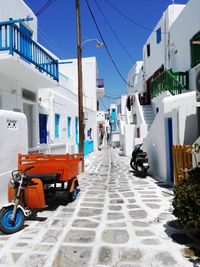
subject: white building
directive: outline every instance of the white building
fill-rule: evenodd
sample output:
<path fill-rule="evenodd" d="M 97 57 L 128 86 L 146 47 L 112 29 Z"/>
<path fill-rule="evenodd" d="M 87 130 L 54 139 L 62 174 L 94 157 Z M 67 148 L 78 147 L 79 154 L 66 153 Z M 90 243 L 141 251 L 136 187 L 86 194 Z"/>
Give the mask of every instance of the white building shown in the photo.
<path fill-rule="evenodd" d="M 197 74 L 200 70 L 200 12 L 200 0 L 189 0 L 186 5 L 170 5 L 159 21 L 143 47 L 143 70 L 144 84 L 143 88 L 139 93 L 135 91 L 132 110 L 136 117 L 135 122 L 131 125 L 130 121 L 125 125 L 132 128 L 132 135 L 124 140 L 124 144 L 129 142 L 133 146 L 139 142 L 144 142 L 144 148 L 148 153 L 151 173 L 166 182 L 173 182 L 173 172 L 172 149 L 172 144 L 191 144 L 196 140 L 199 135 L 198 128 L 198 104 L 196 101 L 196 79 Z M 129 150 L 126 155 L 131 155 Z"/>
<path fill-rule="evenodd" d="M 37 43 L 37 18 L 27 5 L 21 0 L 3 1 L 0 2 L 1 41 L 0 48 L 0 109 L 16 111 L 22 112 L 26 114 L 28 121 L 28 143 L 29 147 L 35 147 L 39 141 L 38 91 L 38 88 L 48 88 L 57 86 L 58 74 L 58 63 L 56 57 L 53 57 Z M 22 19 L 27 19 L 25 18 L 34 19 L 31 21 L 19 21 Z M 9 21 L 9 18 L 13 18 L 13 22 Z M 27 35 L 29 39 L 27 40 Z"/>
<path fill-rule="evenodd" d="M 78 113 L 77 80 L 77 63 L 76 59 L 68 60 L 68 64 L 57 64 L 63 62 L 37 42 L 37 18 L 23 0 L 12 0 L 8 1 L 2 0 L 0 3 L 0 20 L 1 24 L 0 53 L 0 109 L 16 111 L 25 113 L 28 123 L 28 142 L 29 152 L 36 152 L 38 151 L 52 153 L 73 153 L 78 152 Z M 97 101 L 100 96 L 104 94 L 104 85 L 97 83 L 98 79 L 96 59 L 93 57 L 83 59 L 83 81 L 84 101 L 85 127 L 85 139 L 92 140 L 95 149 L 97 146 L 97 125 L 96 121 Z M 13 21 L 8 20 L 12 17 Z"/>
<path fill-rule="evenodd" d="M 78 102 L 77 59 L 73 59 L 69 60 L 61 60 L 59 67 L 59 86 L 55 88 L 45 89 L 39 89 L 40 108 L 44 121 L 43 125 L 44 133 L 46 128 L 46 143 L 50 142 L 51 146 L 59 146 L 64 148 L 67 143 L 67 152 L 72 153 L 78 152 L 78 143 L 79 139 L 78 132 Z M 83 96 L 84 118 L 84 124 L 85 144 L 87 147 L 87 140 L 94 142 L 94 149 L 96 149 L 98 136 L 97 131 L 97 122 L 96 118 L 97 112 L 97 101 L 100 93 L 104 92 L 104 87 L 99 87 L 97 82 L 98 81 L 96 57 L 82 58 L 83 80 Z"/>
<path fill-rule="evenodd" d="M 135 92 L 139 92 L 139 93 L 143 91 L 143 84 L 144 80 L 143 73 L 143 61 L 137 61 L 133 66 L 129 72 L 128 75 L 127 80 L 128 86 L 127 91 L 127 95 L 131 96 L 134 95 Z"/>

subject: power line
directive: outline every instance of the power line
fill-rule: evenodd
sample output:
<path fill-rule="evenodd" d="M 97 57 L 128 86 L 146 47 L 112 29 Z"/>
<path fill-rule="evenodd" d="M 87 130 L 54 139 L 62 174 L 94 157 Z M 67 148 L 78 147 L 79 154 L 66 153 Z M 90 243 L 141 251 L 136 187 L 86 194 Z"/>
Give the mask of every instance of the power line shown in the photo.
<path fill-rule="evenodd" d="M 103 102 L 103 101 L 100 97 L 100 101 L 105 110 L 107 110 L 107 109 L 104 103 Z"/>
<path fill-rule="evenodd" d="M 48 0 L 39 10 L 35 12 L 35 15 L 38 16 L 40 15 L 53 4 L 56 0 Z"/>
<path fill-rule="evenodd" d="M 104 38 L 103 37 L 99 27 L 93 13 L 89 4 L 88 0 L 85 0 L 91 16 L 95 25 L 100 36 L 104 44 L 106 50 L 111 61 L 119 75 L 124 82 L 124 83 L 130 87 L 134 87 L 132 86 L 129 84 L 128 84 L 126 80 L 123 76 L 116 64 L 108 48 Z"/>
<path fill-rule="evenodd" d="M 49 45 L 56 51 L 54 52 L 58 51 L 62 54 L 66 54 L 66 50 L 65 52 L 61 47 L 56 46 L 58 45 L 52 41 L 41 27 L 39 29 L 40 37 L 48 43 L 49 43 Z"/>
<path fill-rule="evenodd" d="M 104 97 L 111 99 L 120 99 L 121 97 L 122 96 L 114 97 L 108 95 L 104 95 Z"/>
<path fill-rule="evenodd" d="M 107 5 L 108 3 L 112 8 L 113 9 L 123 17 L 125 18 L 132 23 L 137 26 L 151 32 L 155 32 L 157 31 L 153 29 L 141 24 L 129 17 L 117 8 L 110 2 L 108 0 L 104 0 L 106 3 L 107 1 Z M 161 32 L 161 34 L 169 34 L 166 32 Z"/>
<path fill-rule="evenodd" d="M 115 32 L 113 28 L 107 19 L 102 9 L 99 5 L 97 1 L 95 0 L 95 2 L 99 10 L 107 24 L 111 31 L 114 35 L 118 41 L 122 48 L 130 59 L 131 59 L 132 62 L 136 62 L 135 61 L 131 55 L 122 42 Z"/>

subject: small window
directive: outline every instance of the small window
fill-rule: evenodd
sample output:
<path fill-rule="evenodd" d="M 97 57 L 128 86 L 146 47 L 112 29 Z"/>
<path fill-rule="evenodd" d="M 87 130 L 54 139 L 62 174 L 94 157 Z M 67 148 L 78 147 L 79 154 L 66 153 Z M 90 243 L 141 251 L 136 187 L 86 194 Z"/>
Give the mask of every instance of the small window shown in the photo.
<path fill-rule="evenodd" d="M 148 44 L 147 47 L 147 56 L 150 57 L 150 44 Z"/>
<path fill-rule="evenodd" d="M 200 63 L 200 32 L 198 32 L 191 40 L 191 66 L 194 67 Z"/>
<path fill-rule="evenodd" d="M 161 41 L 161 28 L 159 28 L 158 30 L 157 28 L 156 35 L 156 39 L 158 45 Z"/>
<path fill-rule="evenodd" d="M 68 137 L 71 137 L 71 117 L 68 117 Z"/>
<path fill-rule="evenodd" d="M 60 122 L 60 115 L 59 114 L 55 114 L 55 138 L 59 138 L 60 136 L 60 124 L 59 126 Z"/>

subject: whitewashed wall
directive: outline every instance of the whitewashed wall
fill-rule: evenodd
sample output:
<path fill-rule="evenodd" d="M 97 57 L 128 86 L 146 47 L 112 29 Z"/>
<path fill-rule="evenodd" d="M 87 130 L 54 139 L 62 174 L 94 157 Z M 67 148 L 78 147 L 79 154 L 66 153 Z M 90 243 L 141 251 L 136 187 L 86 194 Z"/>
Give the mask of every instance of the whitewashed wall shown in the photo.
<path fill-rule="evenodd" d="M 0 165 L 0 205 L 7 203 L 7 190 L 8 182 L 11 177 L 11 173 L 13 169 L 18 169 L 18 153 L 27 154 L 28 148 L 27 120 L 24 114 L 16 112 L 4 110 L 0 110 L 0 149 L 1 147 L 0 160 L 1 164 Z"/>
<path fill-rule="evenodd" d="M 198 136 L 197 121 L 196 111 L 195 104 L 196 106 L 195 92 L 191 92 L 180 95 L 168 97 L 164 98 L 160 107 L 160 109 L 154 120 L 149 132 L 144 142 L 144 150 L 148 152 L 149 157 L 150 171 L 153 175 L 161 179 L 165 182 L 170 182 L 169 176 L 170 176 L 168 141 L 168 134 L 167 119 L 172 117 L 173 135 L 173 144 L 192 144 L 196 140 Z"/>
<path fill-rule="evenodd" d="M 144 71 L 144 77 L 146 81 L 157 69 L 161 67 L 162 63 L 165 67 L 165 68 L 169 68 L 168 48 L 168 40 L 169 36 L 168 31 L 169 33 L 169 28 L 174 22 L 180 14 L 184 7 L 184 5 L 178 5 L 174 4 L 176 5 L 169 5 L 168 9 L 163 13 L 163 15 L 159 21 L 151 34 L 147 40 L 143 48 Z M 158 45 L 156 39 L 156 31 L 160 28 L 161 28 L 161 32 L 165 34 L 161 34 L 161 41 Z M 150 55 L 148 58 L 147 53 L 147 45 L 150 44 Z"/>
<path fill-rule="evenodd" d="M 129 72 L 128 74 L 127 83 L 131 86 L 128 86 L 127 90 L 127 94 L 130 95 L 134 95 L 135 92 L 139 92 L 143 91 L 143 61 L 137 61 L 133 66 Z"/>
<path fill-rule="evenodd" d="M 62 143 L 67 143 L 71 145 L 76 143 L 75 140 L 75 119 L 78 115 L 77 95 L 63 87 L 59 87 L 51 89 L 39 89 L 38 93 L 41 100 L 42 105 L 44 108 L 42 112 L 48 114 L 47 130 L 49 134 L 49 143 L 53 143 L 57 144 Z M 55 114 L 60 114 L 60 138 L 55 138 Z M 68 128 L 67 121 L 68 117 L 71 117 L 71 135 L 72 136 L 68 137 Z"/>
<path fill-rule="evenodd" d="M 33 38 L 36 42 L 37 40 L 37 18 L 31 9 L 27 6 L 23 0 L 1 0 L 0 3 L 0 21 L 6 21 L 10 19 L 8 18 L 12 18 L 14 20 L 20 19 L 24 19 L 28 17 L 33 18 L 33 21 L 25 22 L 24 23 L 30 27 L 30 28 L 33 32 Z"/>
<path fill-rule="evenodd" d="M 176 71 L 188 71 L 191 67 L 191 56 L 190 41 L 194 35 L 200 31 L 200 0 L 190 0 L 176 20 L 170 28 L 170 66 Z"/>
<path fill-rule="evenodd" d="M 34 86 L 15 79 L 13 79 L 4 75 L 0 74 L 0 100 L 1 98 L 0 108 L 6 110 L 16 111 L 23 112 L 23 105 L 24 103 L 31 104 L 33 108 L 33 119 L 32 123 L 33 133 L 33 146 L 36 146 L 39 141 L 39 129 L 38 106 L 37 102 L 33 102 L 25 99 L 22 96 L 22 90 L 25 89 L 29 90 L 35 93 L 36 95 L 36 100 L 37 98 L 37 88 L 34 88 Z"/>

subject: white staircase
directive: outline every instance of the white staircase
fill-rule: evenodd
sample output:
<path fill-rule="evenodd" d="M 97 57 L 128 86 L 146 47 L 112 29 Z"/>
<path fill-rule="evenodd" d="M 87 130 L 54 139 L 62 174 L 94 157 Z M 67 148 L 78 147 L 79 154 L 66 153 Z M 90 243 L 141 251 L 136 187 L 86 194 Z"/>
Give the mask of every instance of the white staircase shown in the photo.
<path fill-rule="evenodd" d="M 153 109 L 151 105 L 141 105 L 143 113 L 144 120 L 145 122 L 148 126 L 148 130 L 149 130 L 152 124 L 155 117 L 155 115 Z"/>

